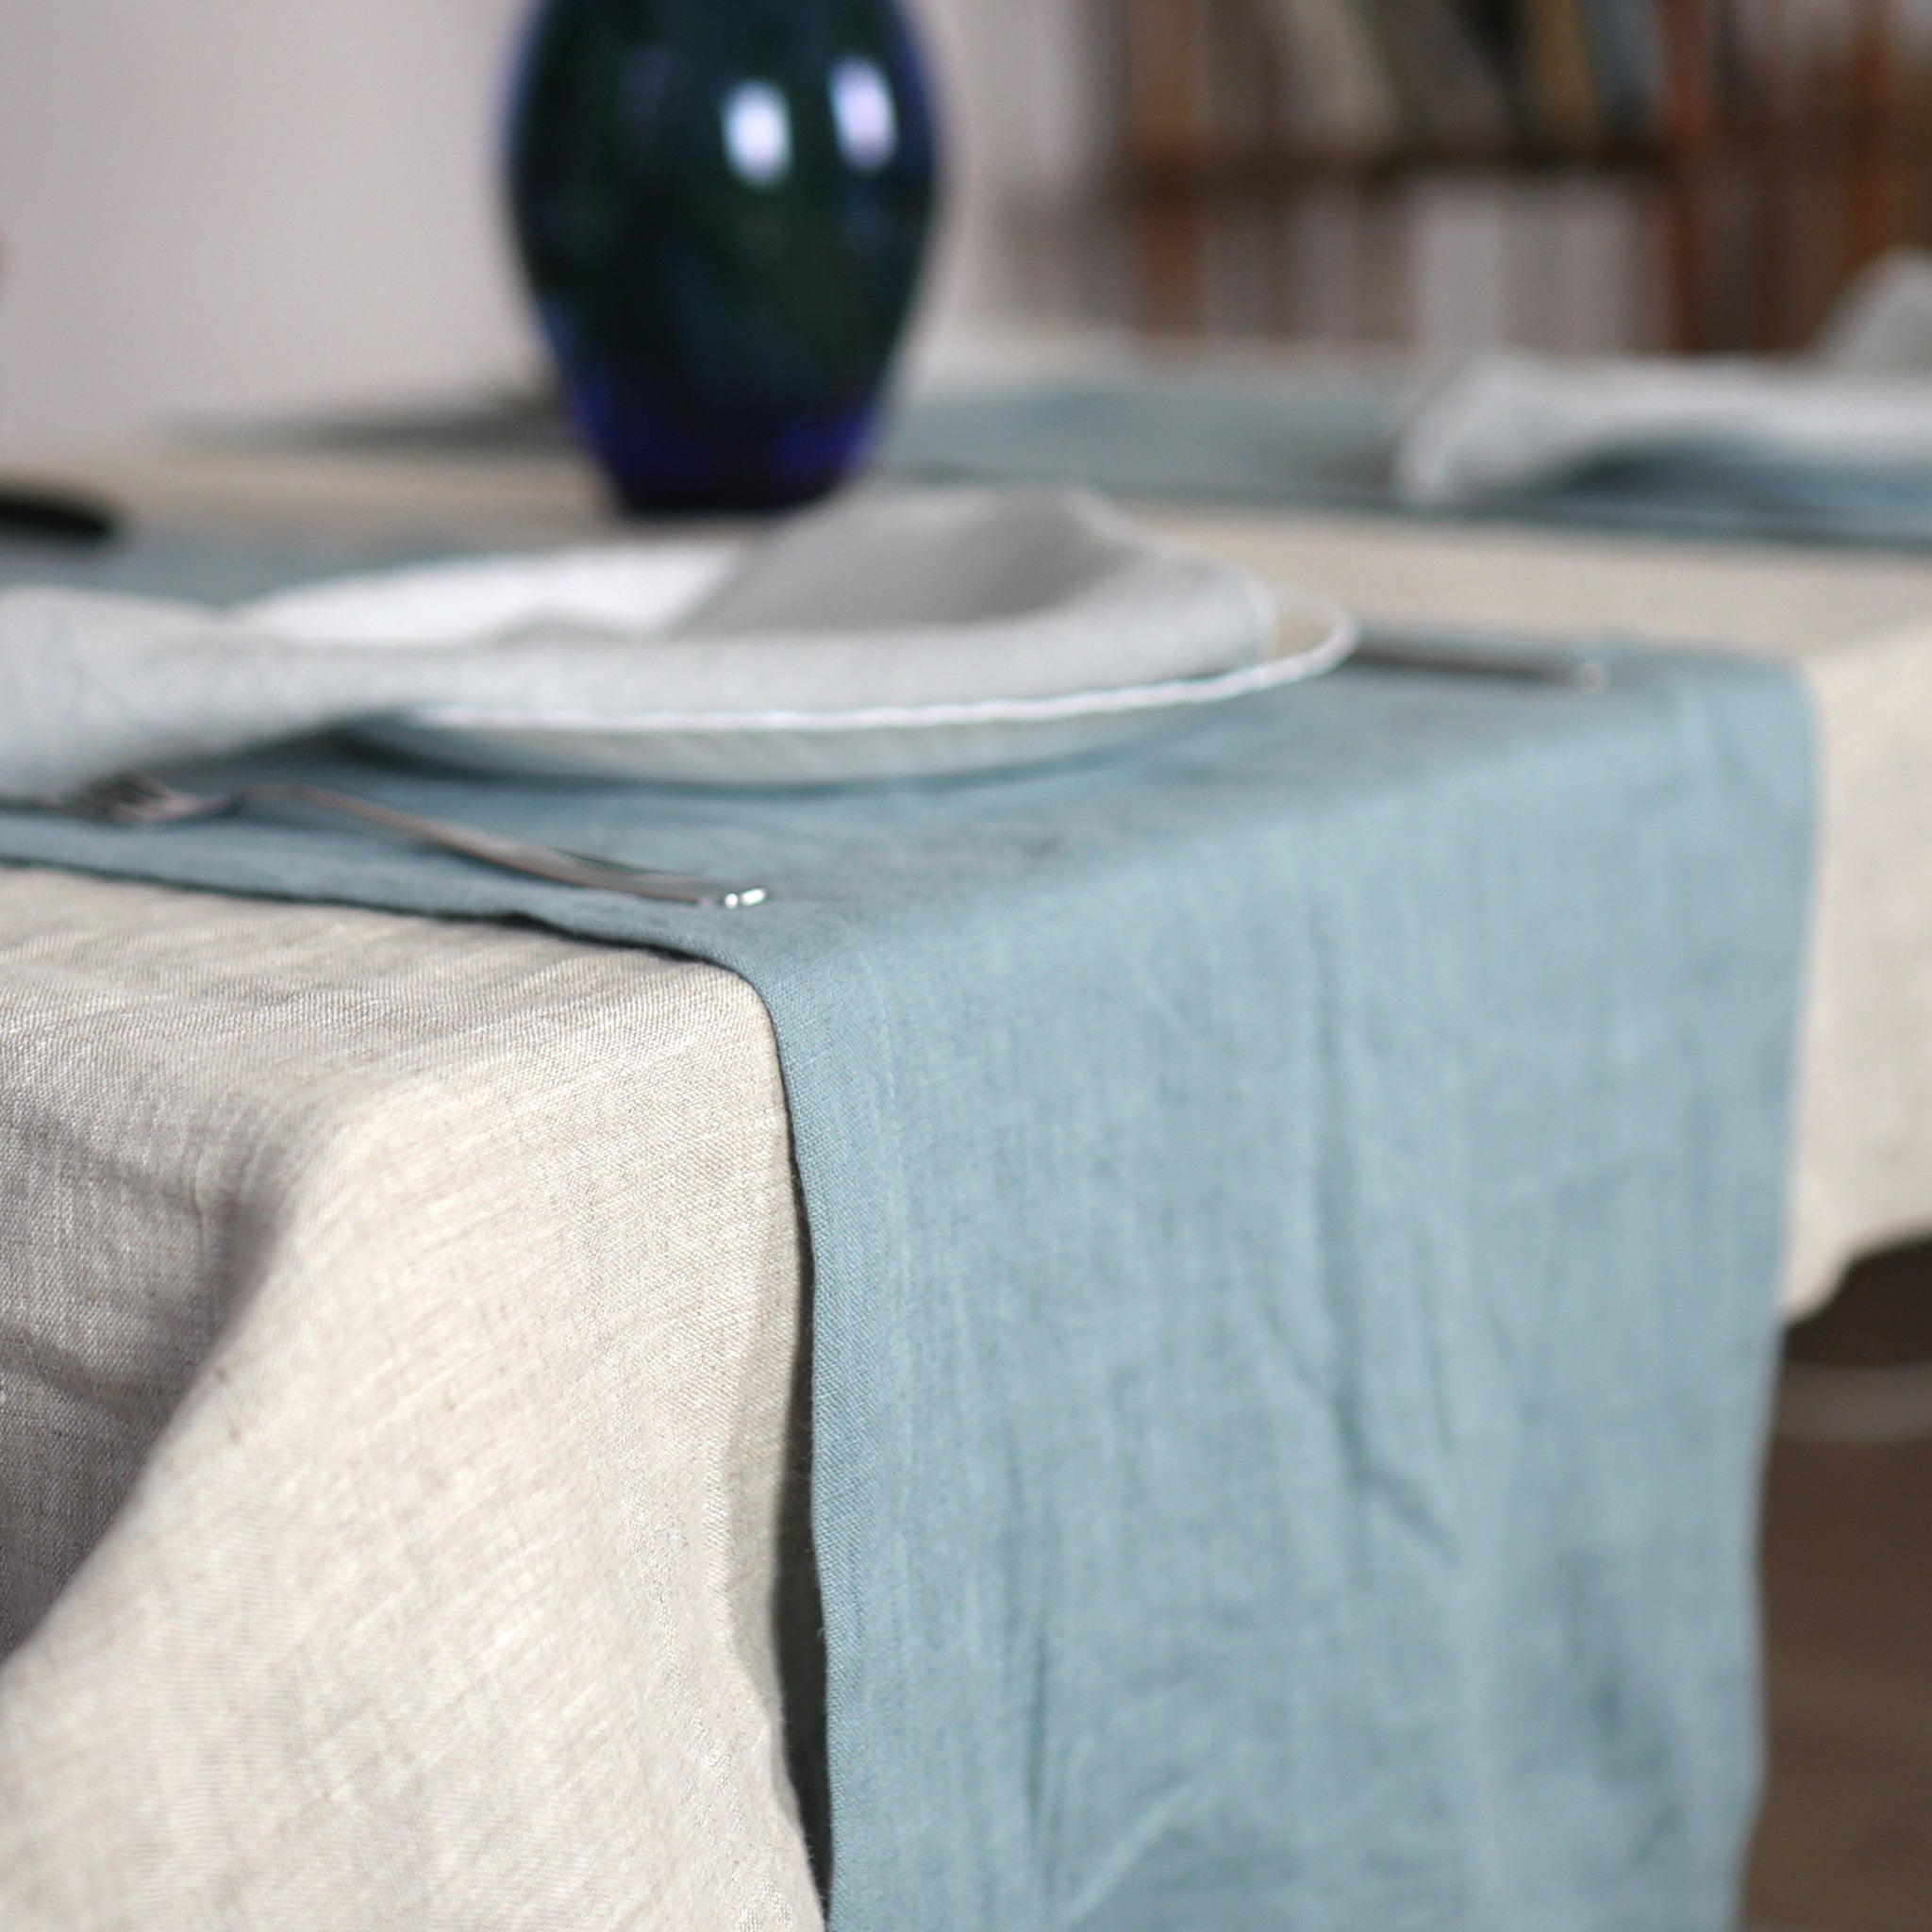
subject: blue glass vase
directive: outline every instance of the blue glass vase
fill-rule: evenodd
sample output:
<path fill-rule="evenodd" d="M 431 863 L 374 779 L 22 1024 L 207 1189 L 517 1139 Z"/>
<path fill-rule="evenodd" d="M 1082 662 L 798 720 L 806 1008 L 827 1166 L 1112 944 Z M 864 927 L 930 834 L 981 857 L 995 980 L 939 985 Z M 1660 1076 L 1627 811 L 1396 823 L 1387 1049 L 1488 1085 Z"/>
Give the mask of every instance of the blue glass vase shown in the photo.
<path fill-rule="evenodd" d="M 574 421 L 628 508 L 640 513 L 756 509 L 802 503 L 834 487 L 862 450 L 915 295 L 933 210 L 939 159 L 931 101 L 917 51 L 894 0 L 545 0 L 533 24 L 512 102 L 508 185 L 518 247 Z"/>

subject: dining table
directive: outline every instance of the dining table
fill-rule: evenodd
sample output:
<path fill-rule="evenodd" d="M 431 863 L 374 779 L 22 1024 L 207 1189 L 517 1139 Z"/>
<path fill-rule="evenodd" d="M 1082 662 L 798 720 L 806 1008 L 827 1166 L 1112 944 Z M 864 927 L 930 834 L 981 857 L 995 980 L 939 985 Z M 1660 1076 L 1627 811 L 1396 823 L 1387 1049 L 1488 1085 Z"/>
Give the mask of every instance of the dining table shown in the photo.
<path fill-rule="evenodd" d="M 744 975 L 699 958 L 508 922 L 289 900 L 252 881 L 215 891 L 20 862 L 0 869 L 0 1924 L 25 1928 L 281 1925 L 811 1927 L 824 1922 L 828 1874 L 824 1635 L 809 1511 L 812 1264 L 772 1015 Z M 1625 641 L 1773 662 L 1798 675 L 1816 722 L 1819 798 L 1781 1275 L 1763 1290 L 1788 1321 L 1822 1307 L 1857 1257 L 1932 1228 L 1932 558 L 1148 499 L 1132 513 L 1162 536 L 1387 626 Z M 206 438 L 75 458 L 67 467 L 183 559 L 238 554 L 278 581 L 447 550 L 525 550 L 633 537 L 568 452 L 363 448 L 263 437 Z"/>

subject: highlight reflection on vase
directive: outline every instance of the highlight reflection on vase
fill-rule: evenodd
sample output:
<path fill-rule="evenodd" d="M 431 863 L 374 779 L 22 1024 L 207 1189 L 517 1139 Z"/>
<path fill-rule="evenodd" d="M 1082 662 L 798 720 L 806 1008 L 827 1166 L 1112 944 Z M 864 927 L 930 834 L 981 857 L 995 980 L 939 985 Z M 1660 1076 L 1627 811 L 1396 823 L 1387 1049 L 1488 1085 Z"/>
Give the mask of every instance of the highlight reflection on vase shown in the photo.
<path fill-rule="evenodd" d="M 833 487 L 862 450 L 916 291 L 935 195 L 938 160 L 932 108 L 917 52 L 894 0 L 545 0 L 534 24 L 513 102 L 509 168 L 512 212 L 523 260 L 575 421 L 627 506 L 639 512 L 771 508 L 805 501 Z"/>

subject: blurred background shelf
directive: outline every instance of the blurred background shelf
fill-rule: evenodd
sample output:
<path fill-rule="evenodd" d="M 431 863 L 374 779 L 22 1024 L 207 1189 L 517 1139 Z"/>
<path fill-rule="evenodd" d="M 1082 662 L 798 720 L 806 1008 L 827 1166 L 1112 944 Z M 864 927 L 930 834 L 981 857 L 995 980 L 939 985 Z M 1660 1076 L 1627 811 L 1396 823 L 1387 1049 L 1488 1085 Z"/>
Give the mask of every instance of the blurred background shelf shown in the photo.
<path fill-rule="evenodd" d="M 1110 198 L 1129 228 L 1139 321 L 1157 333 L 1247 332 L 1390 337 L 1525 338 L 1557 348 L 1784 349 L 1807 340 L 1853 272 L 1890 247 L 1925 239 L 1932 193 L 1932 60 L 1897 10 L 1867 0 L 1110 0 L 1116 144 Z M 1462 318 L 1430 314 L 1430 279 L 1462 286 Z"/>

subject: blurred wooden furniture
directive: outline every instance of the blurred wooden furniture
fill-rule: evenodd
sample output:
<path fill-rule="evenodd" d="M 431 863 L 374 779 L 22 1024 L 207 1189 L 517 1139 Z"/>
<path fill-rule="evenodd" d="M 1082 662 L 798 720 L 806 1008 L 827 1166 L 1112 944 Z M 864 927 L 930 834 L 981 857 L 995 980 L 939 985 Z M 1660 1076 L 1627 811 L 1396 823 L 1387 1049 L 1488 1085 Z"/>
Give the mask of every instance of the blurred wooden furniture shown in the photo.
<path fill-rule="evenodd" d="M 1932 1435 L 1889 1441 L 1835 1442 L 1780 1439 L 1770 1460 L 1763 1547 L 1767 1637 L 1768 1787 L 1750 1871 L 1750 1917 L 1764 1925 L 1828 1928 L 1828 1932 L 1923 1932 L 1932 1890 L 1932 1640 L 1926 1635 L 1932 1598 Z M 1921 1243 L 1868 1259 L 1851 1272 L 1839 1301 L 1790 1335 L 1789 1355 L 1801 1361 L 1932 1362 L 1932 1243 Z"/>
<path fill-rule="evenodd" d="M 1655 252 L 1665 346 L 1684 351 L 1787 349 L 1807 339 L 1853 270 L 1892 245 L 1926 238 L 1932 186 L 1932 63 L 1905 51 L 1891 0 L 1841 0 L 1835 34 L 1821 35 L 1815 8 L 1800 23 L 1792 0 L 1655 0 L 1662 88 L 1647 128 L 1622 132 L 1606 114 L 1555 127 L 1529 99 L 1521 73 L 1498 74 L 1511 103 L 1512 131 L 1499 139 L 1450 142 L 1404 128 L 1369 144 L 1313 144 L 1295 129 L 1294 91 L 1320 84 L 1294 70 L 1280 25 L 1292 0 L 1104 0 L 1117 52 L 1118 195 L 1129 224 L 1142 324 L 1159 333 L 1196 333 L 1208 326 L 1210 257 L 1241 224 L 1284 220 L 1317 197 L 1341 198 L 1372 220 L 1422 181 L 1443 178 L 1618 183 L 1635 198 Z M 1577 0 L 1517 0 L 1512 17 L 1521 25 L 1540 7 Z"/>

